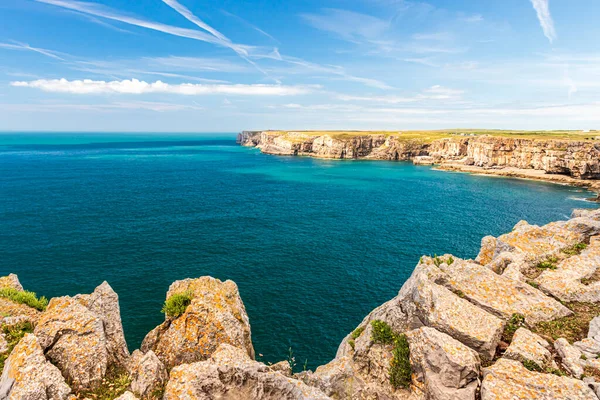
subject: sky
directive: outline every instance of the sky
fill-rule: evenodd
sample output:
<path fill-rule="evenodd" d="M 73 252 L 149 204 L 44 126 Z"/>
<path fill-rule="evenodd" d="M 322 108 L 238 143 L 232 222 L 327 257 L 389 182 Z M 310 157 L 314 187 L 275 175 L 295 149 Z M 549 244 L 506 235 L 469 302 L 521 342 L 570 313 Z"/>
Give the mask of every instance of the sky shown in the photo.
<path fill-rule="evenodd" d="M 0 0 L 0 131 L 227 132 L 274 129 L 298 130 L 315 129 L 393 130 L 459 128 L 538 129 L 600 129 L 600 0 L 387 0 L 103 0 Z"/>

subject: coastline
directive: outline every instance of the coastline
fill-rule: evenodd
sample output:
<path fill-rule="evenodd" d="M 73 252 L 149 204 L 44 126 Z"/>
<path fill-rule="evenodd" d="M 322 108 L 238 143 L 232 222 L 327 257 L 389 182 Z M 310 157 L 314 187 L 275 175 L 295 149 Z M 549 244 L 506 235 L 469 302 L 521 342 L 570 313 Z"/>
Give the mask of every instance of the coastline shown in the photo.
<path fill-rule="evenodd" d="M 246 147 L 255 147 L 265 154 L 291 156 L 303 156 L 323 159 L 411 161 L 416 165 L 434 166 L 435 170 L 460 172 L 535 180 L 584 188 L 596 192 L 596 197 L 588 199 L 600 203 L 600 147 L 591 139 L 575 135 L 571 138 L 540 137 L 540 138 L 523 137 L 516 133 L 515 137 L 465 134 L 439 137 L 439 132 L 403 133 L 379 133 L 357 132 L 353 133 L 323 132 L 243 131 L 237 136 L 237 143 Z M 425 136 L 432 133 L 438 136 Z"/>

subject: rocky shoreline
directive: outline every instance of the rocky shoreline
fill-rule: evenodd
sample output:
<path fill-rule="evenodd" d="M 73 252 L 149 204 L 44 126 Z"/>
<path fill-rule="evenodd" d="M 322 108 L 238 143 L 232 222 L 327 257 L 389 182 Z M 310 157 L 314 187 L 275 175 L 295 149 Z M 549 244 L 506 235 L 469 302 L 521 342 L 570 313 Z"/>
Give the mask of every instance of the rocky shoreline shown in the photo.
<path fill-rule="evenodd" d="M 438 169 L 540 180 L 588 188 L 600 194 L 600 144 L 593 141 L 563 140 L 555 139 L 532 139 L 486 136 L 458 136 L 434 140 L 429 143 L 414 139 L 403 139 L 401 133 L 393 135 L 373 134 L 357 134 L 347 137 L 338 137 L 333 134 L 325 134 L 321 136 L 309 135 L 302 132 L 245 131 L 238 134 L 237 141 L 240 145 L 259 148 L 263 153 L 278 155 L 288 155 L 305 156 L 328 159 L 354 159 L 410 161 L 418 165 L 435 165 Z"/>
<path fill-rule="evenodd" d="M 3 370 L 0 380 L 0 399 L 20 400 L 109 399 L 378 399 L 403 400 L 598 399 L 600 395 L 600 210 L 575 210 L 571 219 L 536 227 L 521 220 L 512 231 L 498 237 L 484 237 L 476 260 L 465 260 L 448 254 L 440 257 L 423 256 L 397 296 L 373 310 L 341 343 L 333 361 L 314 370 L 294 373 L 288 361 L 268 365 L 255 360 L 250 323 L 235 283 L 206 277 L 176 281 L 170 286 L 165 303 L 165 321 L 146 336 L 140 349 L 129 354 L 121 322 L 118 296 L 105 281 L 92 294 L 52 298 L 49 303 L 24 290 L 15 274 L 0 278 L 0 359 Z"/>

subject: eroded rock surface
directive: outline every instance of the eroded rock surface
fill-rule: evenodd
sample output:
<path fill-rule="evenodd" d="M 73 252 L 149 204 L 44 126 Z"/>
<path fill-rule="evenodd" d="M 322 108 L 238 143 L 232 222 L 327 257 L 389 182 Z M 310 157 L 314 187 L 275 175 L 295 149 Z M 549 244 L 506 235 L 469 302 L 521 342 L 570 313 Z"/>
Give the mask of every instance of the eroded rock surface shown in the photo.
<path fill-rule="evenodd" d="M 491 367 L 484 369 L 483 374 L 484 378 L 481 387 L 481 400 L 527 399 L 532 400 L 596 400 L 597 398 L 593 390 L 583 381 L 566 377 L 561 377 L 551 374 L 532 372 L 528 370 L 519 362 L 506 359 L 500 359 Z"/>
<path fill-rule="evenodd" d="M 145 398 L 162 389 L 165 385 L 168 379 L 168 374 L 165 366 L 151 350 L 144 354 L 141 351 L 137 350 L 132 353 L 127 369 L 130 375 L 131 381 L 130 387 L 132 392 L 143 398 Z"/>
<path fill-rule="evenodd" d="M 201 400 L 218 399 L 227 400 L 250 399 L 279 400 L 307 400 L 330 399 L 316 388 L 308 386 L 300 381 L 286 377 L 281 373 L 273 371 L 267 366 L 251 359 L 246 351 L 227 344 L 221 344 L 209 360 L 176 366 L 170 373 L 170 379 L 165 391 L 164 400 L 196 399 Z"/>
<path fill-rule="evenodd" d="M 47 361 L 36 337 L 31 334 L 26 334 L 19 342 L 6 361 L 0 381 L 0 399 L 17 400 L 63 400 L 69 397 L 71 390 L 65 381 L 59 369 Z"/>
<path fill-rule="evenodd" d="M 66 296 L 52 299 L 49 304 L 47 309 L 42 315 L 34 331 L 45 354 L 61 371 L 74 388 L 81 389 L 90 389 L 98 386 L 109 368 L 115 366 L 124 366 L 129 355 L 124 340 L 119 311 L 118 298 L 107 283 L 100 285 L 91 295 L 80 295 L 73 297 Z"/>
<path fill-rule="evenodd" d="M 525 328 L 519 328 L 514 335 L 510 345 L 504 354 L 504 357 L 522 362 L 529 361 L 535 362 L 541 369 L 552 366 L 553 360 L 550 350 L 550 344 L 544 339 Z"/>
<path fill-rule="evenodd" d="M 193 296 L 191 303 L 183 314 L 175 319 L 167 317 L 166 321 L 147 335 L 142 344 L 141 352 L 153 351 L 169 369 L 183 363 L 189 363 L 208 359 L 216 350 L 220 344 L 225 343 L 244 349 L 250 358 L 254 359 L 254 351 L 251 339 L 251 334 L 249 320 L 235 283 L 229 280 L 224 282 L 211 277 L 204 277 L 196 279 L 188 279 L 174 282 L 170 287 L 167 294 L 167 298 L 177 293 L 191 292 Z"/>

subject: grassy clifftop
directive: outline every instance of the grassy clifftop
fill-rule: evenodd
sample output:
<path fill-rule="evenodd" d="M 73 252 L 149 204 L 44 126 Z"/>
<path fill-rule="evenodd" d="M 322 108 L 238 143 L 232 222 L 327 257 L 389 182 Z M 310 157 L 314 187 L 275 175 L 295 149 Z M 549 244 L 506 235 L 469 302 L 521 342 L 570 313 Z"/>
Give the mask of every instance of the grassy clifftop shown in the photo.
<path fill-rule="evenodd" d="M 440 139 L 461 136 L 476 136 L 487 135 L 499 137 L 505 137 L 535 139 L 555 139 L 578 140 L 600 140 L 600 130 L 588 131 L 572 131 L 564 130 L 542 131 L 502 130 L 470 129 L 446 129 L 444 130 L 387 131 L 267 131 L 271 134 L 284 136 L 293 142 L 297 141 L 301 142 L 305 137 L 328 135 L 335 138 L 342 139 L 348 139 L 356 136 L 371 135 L 377 135 L 394 136 L 400 139 L 409 140 L 418 140 L 427 143 Z"/>

